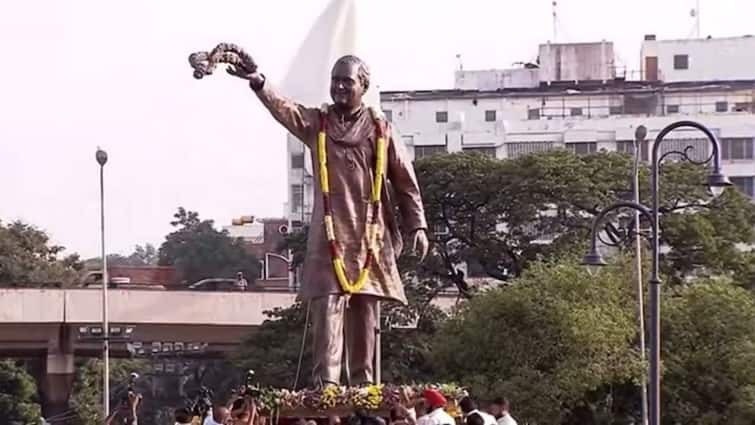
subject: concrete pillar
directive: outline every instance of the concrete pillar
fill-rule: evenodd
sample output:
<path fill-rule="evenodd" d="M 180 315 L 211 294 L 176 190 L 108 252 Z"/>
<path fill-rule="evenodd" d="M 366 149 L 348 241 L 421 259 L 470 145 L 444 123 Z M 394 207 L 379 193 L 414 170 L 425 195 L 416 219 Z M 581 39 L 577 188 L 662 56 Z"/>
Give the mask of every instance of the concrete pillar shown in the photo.
<path fill-rule="evenodd" d="M 43 417 L 47 418 L 67 412 L 69 408 L 69 399 L 72 391 L 75 374 L 74 359 L 74 334 L 68 326 L 62 324 L 57 336 L 50 341 L 46 358 L 44 372 L 39 383 Z"/>

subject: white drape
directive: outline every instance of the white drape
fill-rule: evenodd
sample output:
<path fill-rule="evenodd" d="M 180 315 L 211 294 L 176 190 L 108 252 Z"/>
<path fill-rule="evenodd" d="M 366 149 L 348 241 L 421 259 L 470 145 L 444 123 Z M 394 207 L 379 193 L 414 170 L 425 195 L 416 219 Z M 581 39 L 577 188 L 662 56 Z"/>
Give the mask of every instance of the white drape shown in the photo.
<path fill-rule="evenodd" d="M 341 56 L 349 54 L 357 55 L 370 65 L 370 55 L 363 45 L 365 27 L 359 25 L 360 11 L 359 4 L 364 0 L 332 0 L 316 20 L 299 48 L 290 65 L 288 72 L 280 85 L 283 93 L 306 105 L 316 106 L 330 101 L 329 90 L 330 74 L 333 63 Z M 379 93 L 373 68 L 370 88 L 364 98 L 365 103 L 371 106 L 379 107 Z"/>

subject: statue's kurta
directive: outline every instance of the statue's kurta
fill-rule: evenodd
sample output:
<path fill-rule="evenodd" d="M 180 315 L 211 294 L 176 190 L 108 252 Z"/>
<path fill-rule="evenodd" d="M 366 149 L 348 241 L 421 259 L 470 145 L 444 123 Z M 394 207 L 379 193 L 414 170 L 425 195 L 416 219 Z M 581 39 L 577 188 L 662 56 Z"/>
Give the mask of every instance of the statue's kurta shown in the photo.
<path fill-rule="evenodd" d="M 327 114 L 327 158 L 330 192 L 336 238 L 342 247 L 348 279 L 355 281 L 366 257 L 367 243 L 366 225 L 371 221 L 370 201 L 376 156 L 375 124 L 370 112 L 365 106 L 351 117 L 342 119 L 329 107 Z M 370 279 L 360 293 L 405 303 L 406 299 L 397 266 L 396 260 L 402 249 L 402 239 L 394 213 L 397 206 L 400 213 L 402 231 L 408 233 L 427 227 L 418 184 L 411 162 L 407 158 L 402 145 L 393 139 L 388 125 L 387 137 L 386 180 L 383 185 L 378 223 L 381 233 L 377 239 L 377 257 L 370 270 Z M 322 193 L 319 183 L 319 171 L 316 144 L 321 108 L 305 107 L 278 94 L 267 83 L 256 93 L 275 119 L 310 148 L 314 172 L 315 189 L 314 204 L 302 277 L 301 296 L 305 301 L 342 292 L 334 272 L 323 223 L 323 208 Z"/>

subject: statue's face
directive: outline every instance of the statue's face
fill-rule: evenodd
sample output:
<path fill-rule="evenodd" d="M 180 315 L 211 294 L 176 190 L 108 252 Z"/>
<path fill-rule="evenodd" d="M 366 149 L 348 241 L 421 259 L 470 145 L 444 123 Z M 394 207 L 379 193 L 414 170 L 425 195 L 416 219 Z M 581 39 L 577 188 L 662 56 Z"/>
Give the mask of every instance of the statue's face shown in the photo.
<path fill-rule="evenodd" d="M 349 63 L 337 63 L 332 70 L 330 91 L 331 97 L 336 107 L 343 110 L 353 110 L 361 105 L 363 95 L 365 90 L 358 76 L 358 65 Z"/>

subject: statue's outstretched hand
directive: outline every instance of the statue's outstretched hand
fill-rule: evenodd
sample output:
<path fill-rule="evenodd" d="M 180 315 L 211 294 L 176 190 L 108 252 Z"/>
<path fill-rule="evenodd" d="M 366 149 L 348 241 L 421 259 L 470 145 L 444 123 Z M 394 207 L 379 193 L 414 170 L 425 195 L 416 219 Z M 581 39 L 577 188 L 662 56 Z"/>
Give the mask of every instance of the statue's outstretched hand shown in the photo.
<path fill-rule="evenodd" d="M 241 67 L 230 65 L 227 69 L 228 74 L 232 75 L 236 77 L 250 81 L 254 86 L 261 87 L 264 82 L 264 76 L 256 71 L 250 73 Z"/>
<path fill-rule="evenodd" d="M 425 229 L 418 229 L 414 231 L 412 237 L 413 243 L 412 247 L 413 253 L 419 257 L 419 262 L 423 262 L 428 252 L 429 243 Z"/>

